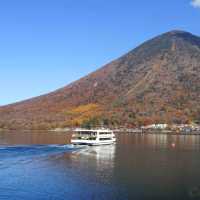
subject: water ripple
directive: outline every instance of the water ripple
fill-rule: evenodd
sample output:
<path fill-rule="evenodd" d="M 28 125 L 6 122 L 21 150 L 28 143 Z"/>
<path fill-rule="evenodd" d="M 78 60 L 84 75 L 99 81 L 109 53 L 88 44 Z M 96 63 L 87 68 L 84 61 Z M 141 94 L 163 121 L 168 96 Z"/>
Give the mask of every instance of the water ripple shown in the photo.
<path fill-rule="evenodd" d="M 16 146 L 0 146 L 0 169 L 2 169 L 8 167 L 11 163 L 14 164 L 18 163 L 18 162 L 26 164 L 30 162 L 33 158 L 34 157 L 44 158 L 48 156 L 57 155 L 61 155 L 65 153 L 77 151 L 83 147 L 75 147 L 71 145 L 22 145 L 24 146 L 18 145 L 14 145 Z"/>

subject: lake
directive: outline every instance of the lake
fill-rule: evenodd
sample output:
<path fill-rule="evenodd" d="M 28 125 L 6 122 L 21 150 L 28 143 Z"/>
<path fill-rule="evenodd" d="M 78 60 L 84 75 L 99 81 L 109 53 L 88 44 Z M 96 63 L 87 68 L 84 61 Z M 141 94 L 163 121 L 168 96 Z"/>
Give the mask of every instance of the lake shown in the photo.
<path fill-rule="evenodd" d="M 11 133 L 0 133 L 0 200 L 91 200 L 122 200 L 131 199 L 141 200 L 154 199 L 171 200 L 200 199 L 200 136 L 175 135 L 153 134 L 146 135 L 138 134 L 117 134 L 117 143 L 113 145 L 93 147 L 86 147 L 80 148 L 69 145 L 70 139 L 70 134 L 60 133 L 45 133 L 13 132 Z"/>

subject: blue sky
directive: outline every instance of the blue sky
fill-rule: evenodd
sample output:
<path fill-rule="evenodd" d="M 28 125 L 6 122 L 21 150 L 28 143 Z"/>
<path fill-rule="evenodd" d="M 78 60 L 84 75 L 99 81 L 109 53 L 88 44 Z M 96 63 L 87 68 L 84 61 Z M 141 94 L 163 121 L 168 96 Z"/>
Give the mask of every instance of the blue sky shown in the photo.
<path fill-rule="evenodd" d="M 200 0 L 181 0 L 170 0 L 166 1 L 156 0 L 64 0 L 7 0 L 5 1 L 0 1 L 0 105 L 4 105 L 46 93 L 52 91 L 69 83 L 91 72 L 112 60 L 120 56 L 150 38 L 167 31 L 175 29 L 179 29 L 186 30 L 200 36 L 199 20 L 200 22 Z"/>

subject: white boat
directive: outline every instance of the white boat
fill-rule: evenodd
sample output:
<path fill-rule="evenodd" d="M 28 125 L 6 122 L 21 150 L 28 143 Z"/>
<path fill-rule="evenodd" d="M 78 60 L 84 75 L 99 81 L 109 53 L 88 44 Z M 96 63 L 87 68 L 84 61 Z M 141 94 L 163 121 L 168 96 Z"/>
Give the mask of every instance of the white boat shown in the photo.
<path fill-rule="evenodd" d="M 72 135 L 71 143 L 77 145 L 91 145 L 93 146 L 98 145 L 104 145 L 111 144 L 115 143 L 116 139 L 114 134 L 112 130 L 106 129 L 77 129 L 73 132 L 75 133 Z"/>

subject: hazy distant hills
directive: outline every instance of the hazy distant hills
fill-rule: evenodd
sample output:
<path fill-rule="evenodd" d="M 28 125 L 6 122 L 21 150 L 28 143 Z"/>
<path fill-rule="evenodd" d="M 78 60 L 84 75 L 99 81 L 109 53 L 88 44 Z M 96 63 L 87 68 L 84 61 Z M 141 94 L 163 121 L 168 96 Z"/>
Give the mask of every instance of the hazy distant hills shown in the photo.
<path fill-rule="evenodd" d="M 0 128 L 23 129 L 49 129 L 57 127 L 75 126 L 86 125 L 90 124 L 94 125 L 103 124 L 113 126 L 134 126 L 153 123 L 185 123 L 193 121 L 200 121 L 200 37 L 195 36 L 187 32 L 179 31 L 171 31 L 148 41 L 116 60 L 108 64 L 91 74 L 71 84 L 52 93 L 8 106 L 0 107 Z"/>

